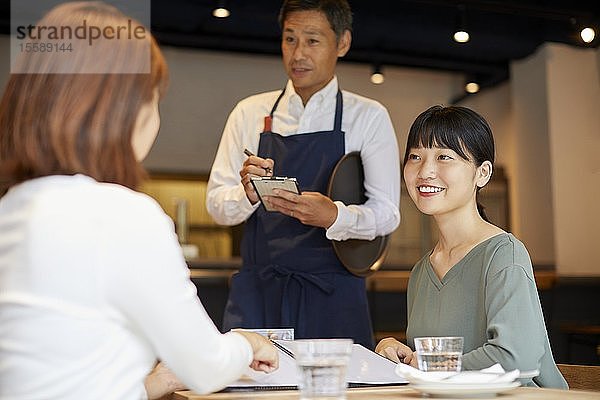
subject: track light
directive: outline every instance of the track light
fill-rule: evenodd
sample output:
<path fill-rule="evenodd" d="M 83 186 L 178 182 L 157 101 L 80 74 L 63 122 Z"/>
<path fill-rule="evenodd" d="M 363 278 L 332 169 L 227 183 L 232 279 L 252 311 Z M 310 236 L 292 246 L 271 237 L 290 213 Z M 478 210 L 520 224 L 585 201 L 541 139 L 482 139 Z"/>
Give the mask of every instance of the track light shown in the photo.
<path fill-rule="evenodd" d="M 372 74 L 370 78 L 371 82 L 378 85 L 383 83 L 385 80 L 385 78 L 383 74 L 379 65 L 375 65 L 377 66 L 374 66 Z"/>
<path fill-rule="evenodd" d="M 215 8 L 212 13 L 213 16 L 219 18 L 226 18 L 230 16 L 230 12 L 228 8 L 227 8 L 224 0 L 219 0 L 216 7 Z"/>
<path fill-rule="evenodd" d="M 467 21 L 466 8 L 464 4 L 459 4 L 458 9 L 456 23 L 456 29 L 454 33 L 453 38 L 456 42 L 461 43 L 465 43 L 470 40 L 470 36 L 467 30 Z"/>
<path fill-rule="evenodd" d="M 589 44 L 593 42 L 595 38 L 596 32 L 593 26 L 589 22 L 589 18 L 581 17 L 571 17 L 570 22 L 573 30 L 578 32 L 581 39 L 585 44 Z"/>
<path fill-rule="evenodd" d="M 589 44 L 590 43 L 594 40 L 595 36 L 595 30 L 591 27 L 587 26 L 589 27 L 584 27 L 580 32 L 580 36 L 584 42 Z"/>
<path fill-rule="evenodd" d="M 465 86 L 465 91 L 470 94 L 474 94 L 480 91 L 480 85 L 476 82 L 472 80 L 471 80 L 467 82 Z"/>
<path fill-rule="evenodd" d="M 453 37 L 456 42 L 461 43 L 465 43 L 469 41 L 470 40 L 470 36 L 469 33 L 463 30 L 458 30 L 454 33 Z"/>

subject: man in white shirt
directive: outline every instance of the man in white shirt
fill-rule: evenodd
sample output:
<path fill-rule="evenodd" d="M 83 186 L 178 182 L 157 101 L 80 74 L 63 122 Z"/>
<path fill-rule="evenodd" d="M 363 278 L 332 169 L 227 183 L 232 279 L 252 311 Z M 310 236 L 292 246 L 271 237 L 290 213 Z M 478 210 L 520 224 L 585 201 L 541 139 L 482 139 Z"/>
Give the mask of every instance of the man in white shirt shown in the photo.
<path fill-rule="evenodd" d="M 399 205 L 400 187 L 399 156 L 395 134 L 387 110 L 378 102 L 339 89 L 335 69 L 338 57 L 344 56 L 350 48 L 352 16 L 347 0 L 286 0 L 280 10 L 283 63 L 289 78 L 285 89 L 252 96 L 241 101 L 229 115 L 210 176 L 207 195 L 207 208 L 217 223 L 232 226 L 246 221 L 242 246 L 243 268 L 233 277 L 222 329 L 294 327 L 296 338 L 349 337 L 368 347 L 374 347 L 364 280 L 349 273 L 336 257 L 330 240 L 370 239 L 391 233 L 400 223 Z M 367 201 L 361 205 L 348 205 L 332 200 L 325 195 L 328 181 L 335 165 L 344 155 L 354 151 L 360 152 L 364 169 Z M 278 212 L 266 212 L 251 184 L 250 176 L 272 176 L 297 177 L 302 195 L 284 191 L 262 198 Z M 245 148 L 258 155 L 244 155 Z"/>

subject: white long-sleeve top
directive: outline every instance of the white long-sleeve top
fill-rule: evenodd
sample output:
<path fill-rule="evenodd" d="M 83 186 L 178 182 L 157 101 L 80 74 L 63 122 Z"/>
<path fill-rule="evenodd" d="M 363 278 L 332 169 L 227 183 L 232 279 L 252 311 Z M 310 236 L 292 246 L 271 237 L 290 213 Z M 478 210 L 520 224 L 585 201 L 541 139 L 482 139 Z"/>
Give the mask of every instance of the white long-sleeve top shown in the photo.
<path fill-rule="evenodd" d="M 206 392 L 217 390 L 239 377 L 253 360 L 251 346 L 241 335 L 235 333 L 221 334 L 207 315 L 197 296 L 175 235 L 172 222 L 151 198 L 118 185 L 99 183 L 86 175 L 42 177 L 14 186 L 0 201 L 0 399 L 139 399 L 145 397 L 143 381 L 158 357 L 186 384 L 195 391 Z"/>
<path fill-rule="evenodd" d="M 400 179 L 399 156 L 397 141 L 389 115 L 384 106 L 373 100 L 342 90 L 343 100 L 342 129 L 345 133 L 345 153 L 360 151 L 364 169 L 367 200 L 364 205 L 346 205 L 338 201 L 334 202 L 338 209 L 337 219 L 326 231 L 327 238 L 334 240 L 359 239 L 371 240 L 375 237 L 391 233 L 399 224 Z M 243 151 L 245 147 L 257 155 L 260 135 L 264 127 L 264 117 L 268 116 L 281 90 L 251 96 L 239 102 L 229 115 L 211 172 L 207 190 L 207 209 L 218 224 L 234 225 L 245 221 L 260 204 L 252 205 L 246 196 L 239 173 L 246 156 Z M 272 131 L 284 136 L 320 131 L 333 130 L 338 83 L 335 77 L 325 87 L 311 97 L 305 107 L 290 80 L 273 116 Z"/>

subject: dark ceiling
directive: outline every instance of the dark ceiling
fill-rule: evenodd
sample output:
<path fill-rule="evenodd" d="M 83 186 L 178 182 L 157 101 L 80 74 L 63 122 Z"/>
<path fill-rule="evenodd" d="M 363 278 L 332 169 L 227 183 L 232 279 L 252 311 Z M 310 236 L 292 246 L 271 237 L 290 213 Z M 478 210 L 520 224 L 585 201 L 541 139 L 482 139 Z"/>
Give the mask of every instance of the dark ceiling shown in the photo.
<path fill-rule="evenodd" d="M 529 56 L 544 42 L 556 42 L 583 46 L 577 27 L 582 23 L 591 24 L 596 30 L 596 39 L 588 46 L 598 47 L 600 43 L 600 0 L 580 1 L 558 0 L 468 0 L 452 1 L 430 0 L 350 0 L 354 16 L 352 49 L 344 58 L 348 61 L 381 65 L 384 70 L 386 65 L 420 67 L 459 72 L 475 77 L 483 87 L 491 86 L 508 78 L 509 61 Z M 230 18 L 220 19 L 212 16 L 212 10 L 221 0 L 151 0 L 151 18 L 152 30 L 161 44 L 227 51 L 263 54 L 280 54 L 280 29 L 277 21 L 281 0 L 225 0 L 231 12 Z M 471 35 L 471 40 L 464 44 L 453 42 L 452 35 L 456 26 L 459 7 L 465 7 L 467 29 Z M 6 34 L 9 30 L 8 0 L 0 0 L 0 27 Z"/>
<path fill-rule="evenodd" d="M 386 65 L 420 67 L 460 72 L 476 77 L 484 88 L 500 82 L 508 77 L 509 61 L 529 56 L 543 42 L 557 42 L 583 46 L 576 27 L 581 23 L 593 24 L 598 35 L 590 46 L 599 47 L 600 1 L 516 0 L 503 1 L 471 0 L 453 1 L 427 0 L 350 0 L 354 16 L 352 48 L 344 59 L 355 62 Z M 152 28 L 159 41 L 164 44 L 230 51 L 266 54 L 280 54 L 280 30 L 276 20 L 281 2 L 277 0 L 231 0 L 226 3 L 232 14 L 223 20 L 210 15 L 218 0 L 152 0 Z M 457 21 L 458 10 L 463 5 L 466 10 L 466 21 L 471 40 L 464 44 L 453 42 L 452 37 Z"/>

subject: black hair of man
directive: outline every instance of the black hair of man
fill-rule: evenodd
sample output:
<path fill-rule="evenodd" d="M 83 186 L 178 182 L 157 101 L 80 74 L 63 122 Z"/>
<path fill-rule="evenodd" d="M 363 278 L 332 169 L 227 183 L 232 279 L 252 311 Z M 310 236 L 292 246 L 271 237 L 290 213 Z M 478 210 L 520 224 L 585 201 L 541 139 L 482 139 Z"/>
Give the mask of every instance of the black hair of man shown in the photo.
<path fill-rule="evenodd" d="M 326 16 L 331 27 L 335 34 L 338 41 L 342 35 L 346 30 L 352 32 L 352 12 L 349 4 L 347 0 L 285 0 L 282 5 L 279 15 L 279 23 L 282 30 L 284 22 L 289 14 L 293 12 L 306 11 L 317 11 L 321 12 Z"/>

